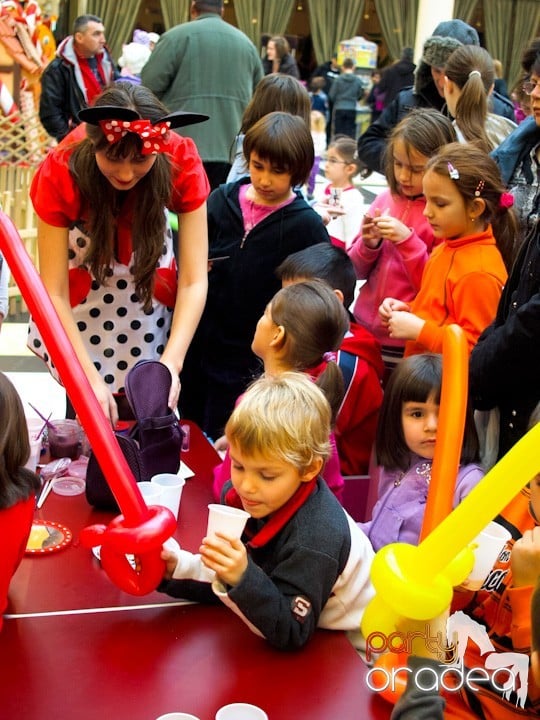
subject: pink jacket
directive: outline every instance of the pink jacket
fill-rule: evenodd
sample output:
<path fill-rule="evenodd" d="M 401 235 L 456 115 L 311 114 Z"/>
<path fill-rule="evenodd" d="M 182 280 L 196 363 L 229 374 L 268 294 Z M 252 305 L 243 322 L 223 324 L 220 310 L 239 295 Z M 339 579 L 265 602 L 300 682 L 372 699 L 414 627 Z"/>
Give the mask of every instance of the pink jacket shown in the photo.
<path fill-rule="evenodd" d="M 377 209 L 398 219 L 411 228 L 411 235 L 397 244 L 384 239 L 378 248 L 372 249 L 364 245 L 361 231 L 347 251 L 353 263 L 358 279 L 367 281 L 361 288 L 354 309 L 354 315 L 357 322 L 372 332 L 382 345 L 391 346 L 403 346 L 405 341 L 390 338 L 385 327 L 381 324 L 378 313 L 379 306 L 386 297 L 394 297 L 407 302 L 413 299 L 419 290 L 424 266 L 433 247 L 441 241 L 434 239 L 431 227 L 423 215 L 426 200 L 422 197 L 412 200 L 393 194 L 387 189 L 377 197 L 370 207 L 368 213 L 372 216 Z"/>

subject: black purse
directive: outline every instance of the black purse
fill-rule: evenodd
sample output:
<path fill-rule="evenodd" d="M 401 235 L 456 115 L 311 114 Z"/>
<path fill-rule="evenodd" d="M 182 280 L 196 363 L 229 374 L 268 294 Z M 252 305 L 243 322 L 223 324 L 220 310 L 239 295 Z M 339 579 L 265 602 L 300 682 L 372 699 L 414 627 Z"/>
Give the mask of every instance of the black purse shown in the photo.
<path fill-rule="evenodd" d="M 180 456 L 182 444 L 182 433 L 177 416 L 168 407 L 167 402 L 171 384 L 171 377 L 168 368 L 160 362 L 145 360 L 137 363 L 128 373 L 125 381 L 126 397 L 136 422 L 127 434 L 120 432 L 114 433 L 120 448 L 137 482 L 148 481 L 157 473 L 177 473 L 180 466 Z M 105 474 L 91 451 L 89 459 L 86 478 L 86 498 L 91 505 L 99 509 L 118 511 L 118 505 L 107 482 Z"/>

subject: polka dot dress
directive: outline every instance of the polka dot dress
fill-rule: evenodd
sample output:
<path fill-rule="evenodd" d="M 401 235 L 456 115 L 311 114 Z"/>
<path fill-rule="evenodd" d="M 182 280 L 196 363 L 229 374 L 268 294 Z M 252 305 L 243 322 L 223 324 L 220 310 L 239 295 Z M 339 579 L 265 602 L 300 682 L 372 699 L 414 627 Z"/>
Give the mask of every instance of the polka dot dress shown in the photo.
<path fill-rule="evenodd" d="M 168 340 L 173 310 L 154 298 L 150 310 L 145 312 L 141 303 L 134 291 L 133 277 L 129 266 L 116 262 L 110 270 L 105 285 L 99 285 L 86 270 L 83 260 L 89 238 L 76 226 L 69 233 L 69 253 L 70 295 L 74 317 L 88 353 L 111 392 L 123 392 L 125 374 L 138 361 L 144 359 L 159 359 Z M 53 376 L 61 382 L 33 319 L 30 319 L 28 347 L 46 362 Z M 176 268 L 170 230 L 164 240 L 163 252 L 158 264 L 160 268 Z"/>

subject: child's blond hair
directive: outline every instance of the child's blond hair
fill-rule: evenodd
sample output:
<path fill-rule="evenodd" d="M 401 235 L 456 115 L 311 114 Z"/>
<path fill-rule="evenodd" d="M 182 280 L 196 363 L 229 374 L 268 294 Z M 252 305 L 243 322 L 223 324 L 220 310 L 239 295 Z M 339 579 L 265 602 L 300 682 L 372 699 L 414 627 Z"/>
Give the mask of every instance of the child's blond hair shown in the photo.
<path fill-rule="evenodd" d="M 325 462 L 330 455 L 331 449 L 329 440 L 331 416 L 330 406 L 323 393 L 306 374 L 298 372 L 286 372 L 276 376 L 263 376 L 254 382 L 242 397 L 227 423 L 225 433 L 229 444 L 238 446 L 242 453 L 248 456 L 260 455 L 266 458 L 273 457 L 294 467 L 301 473 L 305 472 L 318 457 Z"/>
<path fill-rule="evenodd" d="M 312 110 L 310 114 L 310 121 L 311 131 L 318 132 L 325 132 L 326 128 L 326 119 L 324 115 L 320 111 L 316 110 Z"/>

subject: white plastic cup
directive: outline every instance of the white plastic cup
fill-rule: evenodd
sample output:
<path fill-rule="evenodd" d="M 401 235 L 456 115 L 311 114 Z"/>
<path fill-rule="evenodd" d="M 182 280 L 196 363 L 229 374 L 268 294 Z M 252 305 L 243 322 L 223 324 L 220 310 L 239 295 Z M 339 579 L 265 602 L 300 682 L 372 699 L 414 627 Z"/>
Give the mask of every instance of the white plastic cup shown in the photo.
<path fill-rule="evenodd" d="M 269 720 L 267 713 L 260 708 L 254 705 L 246 703 L 234 703 L 222 707 L 216 712 L 215 720 Z"/>
<path fill-rule="evenodd" d="M 160 716 L 155 720 L 200 720 L 199 718 L 191 714 L 182 712 L 172 712 Z"/>
<path fill-rule="evenodd" d="M 475 557 L 475 561 L 473 569 L 463 585 L 469 590 L 477 590 L 481 588 L 483 584 L 499 555 L 506 543 L 511 537 L 511 533 L 501 525 L 492 520 L 479 534 L 473 541 L 472 545 Z"/>
<path fill-rule="evenodd" d="M 157 505 L 161 504 L 161 489 L 156 484 L 149 481 L 137 482 L 137 486 L 139 489 L 147 506 L 153 505 Z"/>
<path fill-rule="evenodd" d="M 170 473 L 162 473 L 156 475 L 151 478 L 151 484 L 156 485 L 159 489 L 161 494 L 159 504 L 166 507 L 172 512 L 176 519 L 178 519 L 179 509 L 182 492 L 185 482 L 184 478 L 176 474 Z"/>
<path fill-rule="evenodd" d="M 26 420 L 27 427 L 30 440 L 35 439 L 37 436 L 43 429 L 46 423 L 40 418 L 27 417 Z"/>
<path fill-rule="evenodd" d="M 37 465 L 39 461 L 42 445 L 41 438 L 36 440 L 32 435 L 29 440 L 30 444 L 30 455 L 25 467 L 33 472 L 36 472 Z"/>
<path fill-rule="evenodd" d="M 236 538 L 240 538 L 244 529 L 246 522 L 250 516 L 249 513 L 241 509 L 218 504 L 209 504 L 208 507 L 209 512 L 207 530 L 207 536 L 220 532 L 230 537 Z"/>

